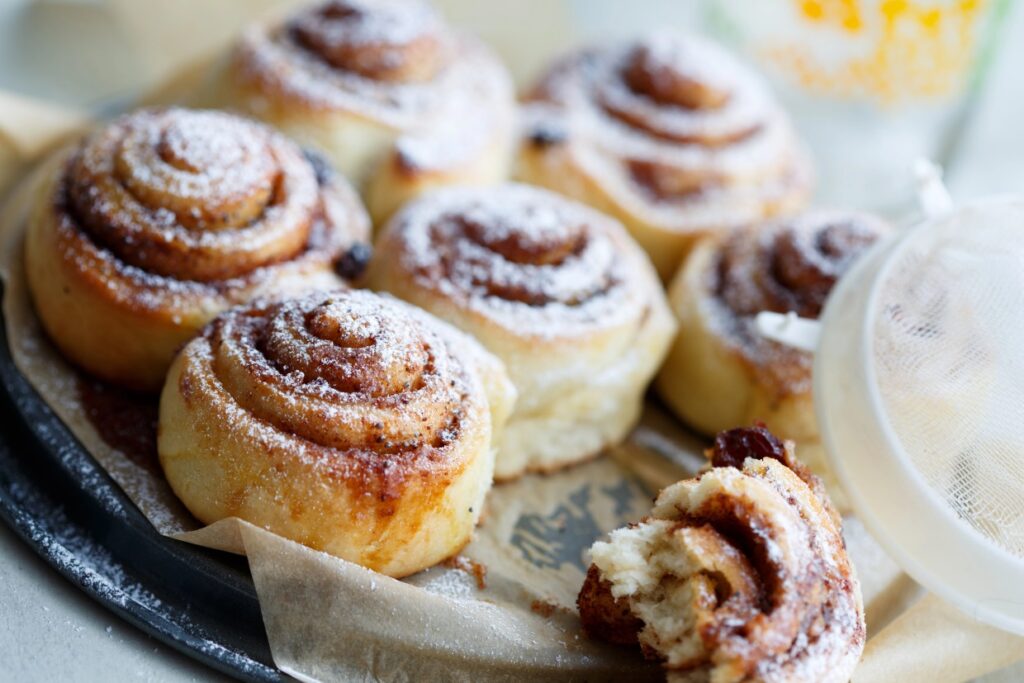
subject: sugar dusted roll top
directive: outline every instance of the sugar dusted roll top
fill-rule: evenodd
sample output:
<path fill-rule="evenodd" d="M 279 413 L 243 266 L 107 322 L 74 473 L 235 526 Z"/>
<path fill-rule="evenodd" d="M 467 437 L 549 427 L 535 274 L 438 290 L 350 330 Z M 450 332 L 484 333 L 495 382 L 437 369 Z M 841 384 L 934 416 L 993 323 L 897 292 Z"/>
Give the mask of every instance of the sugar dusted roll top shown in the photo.
<path fill-rule="evenodd" d="M 324 163 L 309 159 L 299 147 L 262 125 L 224 113 L 180 109 L 140 110 L 110 123 L 54 158 L 38 186 L 26 239 L 26 271 L 36 309 L 47 332 L 66 357 L 97 377 L 134 389 L 158 390 L 177 349 L 220 311 L 263 294 L 343 285 L 336 268 L 342 262 L 354 267 L 340 272 L 354 277 L 362 269 L 347 256 L 367 254 L 368 220 L 354 191 Z"/>
<path fill-rule="evenodd" d="M 793 312 L 805 318 L 817 319 L 833 286 L 858 256 L 889 231 L 885 223 L 870 215 L 846 211 L 815 210 L 793 217 L 749 226 L 733 233 L 699 241 L 669 288 L 669 299 L 681 329 L 655 382 L 660 395 L 683 421 L 709 435 L 733 425 L 761 420 L 782 437 L 799 443 L 803 460 L 825 480 L 841 508 L 847 506 L 823 454 L 811 394 L 813 355 L 764 338 L 756 329 L 755 318 L 760 311 Z"/>
<path fill-rule="evenodd" d="M 530 92 L 517 172 L 522 180 L 554 189 L 603 210 L 621 220 L 650 256 L 663 280 L 669 279 L 697 237 L 803 207 L 810 195 L 811 169 L 786 117 L 758 77 L 717 46 L 701 38 L 662 32 L 629 43 L 585 50 L 558 61 Z"/>
<path fill-rule="evenodd" d="M 348 290 L 277 302 L 258 302 L 223 314 L 183 349 L 170 370 L 160 402 L 158 450 L 168 482 L 190 511 L 205 524 L 235 516 L 304 544 L 392 576 L 404 576 L 434 564 L 458 551 L 469 540 L 491 482 L 494 455 L 491 440 L 506 418 L 515 394 L 499 362 L 466 336 L 410 305 L 364 291 Z"/>
<path fill-rule="evenodd" d="M 513 135 L 514 89 L 504 67 L 482 44 L 453 31 L 430 5 L 419 0 L 332 0 L 302 8 L 281 22 L 254 26 L 245 32 L 227 60 L 197 97 L 205 105 L 234 107 L 273 124 L 301 142 L 324 151 L 363 192 L 374 220 L 379 222 L 408 199 L 438 185 L 495 182 L 504 177 Z"/>
<path fill-rule="evenodd" d="M 674 328 L 661 286 L 647 257 L 615 220 L 550 192 L 521 185 L 507 185 L 484 189 L 447 189 L 409 204 L 389 222 L 379 239 L 369 275 L 370 284 L 417 305 L 473 335 L 505 363 L 519 394 L 516 408 L 500 440 L 495 476 L 506 480 L 527 471 L 549 471 L 591 456 L 624 437 L 639 416 L 643 392 L 663 357 Z"/>
<path fill-rule="evenodd" d="M 818 480 L 795 459 L 792 442 L 783 443 L 762 427 L 732 430 L 718 435 L 708 471 L 662 490 L 650 516 L 638 523 L 612 532 L 608 540 L 595 543 L 591 550 L 592 564 L 578 602 L 584 626 L 590 636 L 623 644 L 639 644 L 648 657 L 661 661 L 671 681 L 726 681 L 750 683 L 848 683 L 865 645 L 866 631 L 860 586 L 845 550 L 840 519 Z"/>

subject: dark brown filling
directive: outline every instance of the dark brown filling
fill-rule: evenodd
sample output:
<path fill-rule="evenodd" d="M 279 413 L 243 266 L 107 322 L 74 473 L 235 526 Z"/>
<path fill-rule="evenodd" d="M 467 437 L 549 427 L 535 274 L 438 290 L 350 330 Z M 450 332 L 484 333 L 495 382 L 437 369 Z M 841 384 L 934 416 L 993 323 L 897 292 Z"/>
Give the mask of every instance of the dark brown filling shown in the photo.
<path fill-rule="evenodd" d="M 879 221 L 865 216 L 810 213 L 765 228 L 739 231 L 725 241 L 718 263 L 715 291 L 720 299 L 738 316 L 753 316 L 762 311 L 785 313 L 792 311 L 803 317 L 818 318 L 836 281 L 845 273 L 855 259 L 883 234 L 885 227 Z"/>
<path fill-rule="evenodd" d="M 634 93 L 646 96 L 659 103 L 694 110 L 716 109 L 726 105 L 731 95 L 729 90 L 697 70 L 687 69 L 685 63 L 670 59 L 647 44 L 639 44 L 633 48 L 627 57 L 622 75 L 625 82 Z"/>
<path fill-rule="evenodd" d="M 224 143 L 230 150 L 218 152 L 207 137 L 192 134 L 206 123 L 205 114 L 178 110 L 150 110 L 128 116 L 86 140 L 66 164 L 54 196 L 54 207 L 62 223 L 103 251 L 113 254 L 112 264 L 136 267 L 140 273 L 217 287 L 270 266 L 309 255 L 334 262 L 348 242 L 343 225 L 332 225 L 324 207 L 324 195 L 318 196 L 310 212 L 298 216 L 294 224 L 280 225 L 269 212 L 281 210 L 287 201 L 283 171 L 274 160 L 276 153 L 262 146 L 259 129 L 248 131 L 249 124 L 221 115 L 207 116 L 232 133 Z M 256 172 L 250 184 L 235 182 L 239 191 L 218 192 L 215 187 L 220 174 L 232 174 L 232 163 L 213 161 L 217 156 L 237 157 L 241 164 L 251 157 L 253 145 L 270 155 L 256 163 L 257 169 L 270 169 L 265 177 Z M 125 152 L 117 146 L 129 138 L 135 146 L 131 159 L 147 158 L 137 146 L 152 143 L 164 169 L 150 171 L 117 156 Z M 328 163 L 309 161 L 318 186 L 322 188 L 334 177 Z M 192 190 L 163 184 L 169 166 L 184 172 L 182 181 L 196 184 Z M 346 272 L 358 274 L 366 265 L 350 258 Z M 208 176 L 197 165 L 207 161 L 218 167 Z M 233 231 L 230 238 L 219 237 L 204 244 L 206 232 L 212 239 L 219 231 Z M 140 130 L 159 136 L 148 143 L 140 143 Z M 212 192 L 202 192 L 208 182 Z"/>
<path fill-rule="evenodd" d="M 433 281 L 447 280 L 487 296 L 536 307 L 555 303 L 578 306 L 613 289 L 619 283 L 613 273 L 604 269 L 605 263 L 586 270 L 586 253 L 594 237 L 585 225 L 568 222 L 558 225 L 556 229 L 531 229 L 532 214 L 527 213 L 512 219 L 507 214 L 474 216 L 459 213 L 440 216 L 431 227 L 431 242 L 439 257 L 434 265 L 420 275 Z M 558 275 L 568 269 L 580 273 L 578 278 L 563 278 Z M 522 222 L 512 225 L 506 224 L 517 219 Z"/>

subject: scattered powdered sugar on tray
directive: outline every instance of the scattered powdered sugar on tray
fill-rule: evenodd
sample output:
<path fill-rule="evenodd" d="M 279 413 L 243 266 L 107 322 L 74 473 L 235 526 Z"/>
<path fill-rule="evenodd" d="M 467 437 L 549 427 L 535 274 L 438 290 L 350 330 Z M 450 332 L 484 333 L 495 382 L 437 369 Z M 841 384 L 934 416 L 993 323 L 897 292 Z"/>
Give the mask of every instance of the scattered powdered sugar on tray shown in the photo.
<path fill-rule="evenodd" d="M 162 612 L 165 606 L 151 591 L 130 577 L 120 563 L 101 545 L 81 531 L 79 527 L 67 518 L 62 510 L 51 511 L 47 518 L 39 519 L 25 517 L 19 521 L 19 527 L 29 538 L 34 545 L 40 548 L 61 574 L 76 576 L 82 583 L 82 587 L 105 601 L 124 607 L 133 602 L 152 612 Z"/>

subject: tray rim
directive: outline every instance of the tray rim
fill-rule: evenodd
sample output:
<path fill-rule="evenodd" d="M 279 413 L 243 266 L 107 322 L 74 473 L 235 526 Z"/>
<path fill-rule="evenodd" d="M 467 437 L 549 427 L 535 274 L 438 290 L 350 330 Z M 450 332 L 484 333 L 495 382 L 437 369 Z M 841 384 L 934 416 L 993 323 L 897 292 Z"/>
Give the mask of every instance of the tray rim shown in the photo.
<path fill-rule="evenodd" d="M 44 492 L 54 483 L 48 480 L 45 487 L 24 468 L 25 453 L 43 457 L 35 464 L 51 470 L 78 500 L 73 507 L 88 509 L 90 520 L 69 519 L 81 532 L 85 547 L 100 550 L 112 556 L 115 563 L 110 565 L 128 576 L 132 586 L 152 592 L 165 593 L 166 586 L 153 585 L 153 567 L 140 567 L 124 561 L 128 548 L 113 549 L 108 546 L 112 538 L 139 542 L 140 560 L 177 556 L 179 565 L 194 573 L 189 584 L 205 584 L 209 590 L 233 593 L 227 597 L 241 604 L 250 601 L 255 607 L 260 633 L 266 638 L 251 577 L 247 583 L 225 573 L 225 563 L 214 552 L 160 535 L 107 473 L 84 448 L 16 366 L 11 355 L 5 322 L 0 314 L 0 412 L 8 417 L 0 434 L 0 519 L 57 573 L 113 614 L 169 647 L 213 669 L 240 680 L 276 683 L 289 680 L 269 659 L 269 642 L 261 656 L 196 632 L 198 627 L 187 615 L 194 605 L 186 602 L 184 610 L 162 612 L 136 598 L 114 578 L 80 561 L 68 562 L 67 557 L 79 559 L 81 552 L 67 546 L 52 530 L 52 520 L 21 504 L 12 491 L 14 485 L 52 506 L 46 511 L 54 515 L 65 509 L 67 501 L 58 501 Z M 99 482 L 99 489 L 83 484 L 79 477 L 87 472 L 89 482 Z M 231 615 L 225 615 L 224 626 L 231 624 Z"/>

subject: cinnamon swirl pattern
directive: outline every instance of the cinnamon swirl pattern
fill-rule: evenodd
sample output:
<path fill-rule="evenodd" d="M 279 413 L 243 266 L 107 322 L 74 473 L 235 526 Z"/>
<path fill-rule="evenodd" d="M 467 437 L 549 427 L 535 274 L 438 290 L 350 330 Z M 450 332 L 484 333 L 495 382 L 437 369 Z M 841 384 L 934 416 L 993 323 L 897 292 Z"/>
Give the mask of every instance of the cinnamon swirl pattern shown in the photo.
<path fill-rule="evenodd" d="M 447 189 L 411 203 L 394 217 L 381 234 L 368 276 L 371 285 L 418 305 L 473 335 L 504 362 L 520 397 L 499 443 L 496 478 L 509 479 L 527 471 L 547 471 L 587 458 L 624 437 L 639 416 L 642 394 L 664 355 L 675 327 L 659 282 L 648 259 L 617 222 L 586 207 L 543 190 L 522 185 L 504 185 L 491 188 Z"/>
<path fill-rule="evenodd" d="M 259 295 L 343 285 L 335 266 L 348 276 L 356 276 L 367 257 L 368 220 L 353 190 L 323 162 L 312 163 L 297 146 L 259 124 L 218 112 L 169 109 L 139 111 L 118 119 L 57 156 L 38 189 L 26 239 L 27 274 L 36 309 L 48 334 L 67 358 L 98 377 L 133 389 L 158 390 L 177 349 L 219 312 Z"/>
<path fill-rule="evenodd" d="M 760 311 L 793 312 L 805 318 L 817 318 L 832 287 L 857 256 L 888 231 L 885 224 L 870 215 L 849 212 L 817 210 L 788 219 L 747 227 L 731 234 L 705 239 L 696 245 L 670 287 L 669 298 L 681 330 L 655 383 L 661 396 L 684 421 L 708 435 L 732 425 L 761 420 L 782 437 L 797 440 L 803 458 L 828 484 L 840 507 L 846 506 L 828 469 L 820 444 L 811 395 L 812 355 L 766 339 L 755 328 L 754 318 Z"/>
<path fill-rule="evenodd" d="M 812 174 L 807 159 L 784 114 L 759 78 L 713 44 L 696 37 L 657 32 L 632 43 L 574 53 L 553 66 L 530 93 L 518 163 L 517 177 L 572 196 L 620 219 L 649 254 L 663 280 L 671 277 L 696 237 L 801 208 L 809 198 Z"/>
<path fill-rule="evenodd" d="M 186 506 L 204 523 L 235 516 L 309 546 L 392 576 L 403 576 L 432 565 L 458 551 L 469 540 L 491 481 L 493 464 L 492 437 L 506 417 L 515 394 L 499 362 L 468 337 L 412 306 L 362 290 L 313 294 L 276 303 L 258 302 L 222 314 L 180 352 L 169 373 L 160 402 L 158 449 L 167 480 Z"/>
<path fill-rule="evenodd" d="M 324 151 L 341 171 L 362 190 L 374 221 L 379 223 L 404 201 L 440 184 L 485 184 L 505 178 L 513 135 L 514 90 L 507 72 L 497 59 L 477 41 L 455 33 L 429 4 L 415 0 L 333 0 L 304 8 L 281 22 L 250 27 L 197 97 L 203 105 L 235 108 L 275 125 L 300 142 Z"/>
<path fill-rule="evenodd" d="M 817 480 L 795 460 L 791 441 L 784 444 L 762 427 L 720 433 L 711 456 L 712 468 L 695 478 L 672 485 L 660 492 L 651 516 L 634 525 L 612 532 L 608 541 L 596 542 L 591 550 L 593 562 L 577 603 L 588 634 L 626 644 L 639 642 L 646 655 L 663 663 L 670 681 L 708 680 L 753 683 L 847 683 L 863 651 L 866 633 L 860 587 L 845 550 L 840 519 Z"/>

